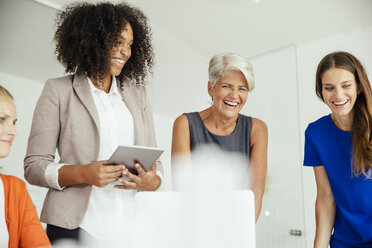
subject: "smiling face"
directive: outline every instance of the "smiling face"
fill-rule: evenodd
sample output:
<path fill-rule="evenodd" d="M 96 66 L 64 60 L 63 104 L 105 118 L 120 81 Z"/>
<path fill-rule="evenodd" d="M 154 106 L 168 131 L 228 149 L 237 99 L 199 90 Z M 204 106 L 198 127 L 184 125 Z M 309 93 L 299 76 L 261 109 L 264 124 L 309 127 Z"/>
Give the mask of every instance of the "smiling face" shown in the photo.
<path fill-rule="evenodd" d="M 248 85 L 246 80 L 243 74 L 239 71 L 229 70 L 224 72 L 222 76 L 212 89 L 210 81 L 208 84 L 208 94 L 212 97 L 213 101 L 213 107 L 218 113 L 227 118 L 231 118 L 236 117 L 243 107 L 248 97 Z"/>
<path fill-rule="evenodd" d="M 339 68 L 331 68 L 323 73 L 321 78 L 322 86 L 322 93 L 324 101 L 330 108 L 334 117 L 339 118 L 351 117 L 352 111 L 359 92 L 355 78 L 353 74 L 347 70 Z"/>
<path fill-rule="evenodd" d="M 0 158 L 4 158 L 4 157 L 8 156 L 12 143 L 17 133 L 16 129 L 15 128 L 15 124 L 17 120 L 16 109 L 12 99 L 8 97 L 2 96 L 0 98 Z"/>
<path fill-rule="evenodd" d="M 128 23 L 127 23 L 124 29 L 121 33 L 110 52 L 111 62 L 110 71 L 111 75 L 116 76 L 120 75 L 122 69 L 131 56 L 131 47 L 133 43 L 133 30 L 130 24 Z"/>

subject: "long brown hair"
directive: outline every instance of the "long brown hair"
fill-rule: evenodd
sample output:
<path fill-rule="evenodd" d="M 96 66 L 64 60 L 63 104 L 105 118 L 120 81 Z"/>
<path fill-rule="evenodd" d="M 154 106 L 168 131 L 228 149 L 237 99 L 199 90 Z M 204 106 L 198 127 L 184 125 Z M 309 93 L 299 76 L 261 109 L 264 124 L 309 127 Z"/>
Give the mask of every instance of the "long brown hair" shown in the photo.
<path fill-rule="evenodd" d="M 360 90 L 353 108 L 353 117 L 351 131 L 353 149 L 352 160 L 352 165 L 353 173 L 357 176 L 363 174 L 369 178 L 368 171 L 372 166 L 372 93 L 371 86 L 366 73 L 362 65 L 358 59 L 350 53 L 339 51 L 326 55 L 321 61 L 318 66 L 316 74 L 316 93 L 318 97 L 324 101 L 322 93 L 322 86 L 321 77 L 326 71 L 332 68 L 340 68 L 353 73 L 357 84 L 357 88 Z"/>

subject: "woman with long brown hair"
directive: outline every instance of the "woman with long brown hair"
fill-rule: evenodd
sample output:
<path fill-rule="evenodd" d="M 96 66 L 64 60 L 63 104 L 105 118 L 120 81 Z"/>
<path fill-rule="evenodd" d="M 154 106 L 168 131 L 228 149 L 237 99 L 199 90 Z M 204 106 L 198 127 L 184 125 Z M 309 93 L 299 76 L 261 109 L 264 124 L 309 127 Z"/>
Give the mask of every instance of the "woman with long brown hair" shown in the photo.
<path fill-rule="evenodd" d="M 328 105 L 332 113 L 319 119 L 308 126 L 305 133 L 305 152 L 304 165 L 313 166 L 317 185 L 316 214 L 316 231 L 314 247 L 322 247 L 341 248 L 372 247 L 372 201 L 371 197 L 372 191 L 371 169 L 372 165 L 372 90 L 366 73 L 360 61 L 350 53 L 344 52 L 334 52 L 324 57 L 318 65 L 316 76 L 316 93 L 320 99 Z"/>

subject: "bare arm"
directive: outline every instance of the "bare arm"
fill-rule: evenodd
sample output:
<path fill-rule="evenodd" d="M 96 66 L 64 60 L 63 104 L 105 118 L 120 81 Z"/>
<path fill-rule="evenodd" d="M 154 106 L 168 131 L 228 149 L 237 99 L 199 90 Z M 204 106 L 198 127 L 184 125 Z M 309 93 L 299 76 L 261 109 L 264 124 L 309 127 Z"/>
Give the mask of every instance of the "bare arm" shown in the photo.
<path fill-rule="evenodd" d="M 331 190 L 327 174 L 325 170 L 324 166 L 314 167 L 314 170 L 317 187 L 317 195 L 315 207 L 316 209 L 316 231 L 314 243 L 314 248 L 326 248 L 328 247 L 334 224 L 336 208 L 336 206 L 333 194 Z"/>
<path fill-rule="evenodd" d="M 172 145 L 172 149 L 171 153 L 172 157 L 172 162 L 175 157 L 179 155 L 190 155 L 190 141 L 189 126 L 187 118 L 185 115 L 180 115 L 175 121 L 173 126 Z"/>
<path fill-rule="evenodd" d="M 97 161 L 90 164 L 84 165 L 66 165 L 61 167 L 58 172 L 58 182 L 61 187 L 65 186 L 69 186 L 79 184 L 87 184 L 94 185 L 98 187 L 102 187 L 106 185 L 119 179 L 123 175 L 124 171 L 124 165 L 103 165 L 108 161 Z"/>
<path fill-rule="evenodd" d="M 179 184 L 184 185 L 184 181 L 186 177 L 184 172 L 188 170 L 187 165 L 189 165 L 191 161 L 190 155 L 191 151 L 190 144 L 190 140 L 189 125 L 187 117 L 184 115 L 180 115 L 175 121 L 173 126 L 172 145 L 171 158 L 173 187 L 177 188 Z"/>
<path fill-rule="evenodd" d="M 266 176 L 267 172 L 267 156 L 268 134 L 268 130 L 266 124 L 262 121 L 253 117 L 252 124 L 251 139 L 250 166 L 250 170 L 253 189 L 254 194 L 255 198 L 255 210 L 256 222 L 258 218 L 261 210 L 262 204 L 262 200 L 264 192 Z"/>

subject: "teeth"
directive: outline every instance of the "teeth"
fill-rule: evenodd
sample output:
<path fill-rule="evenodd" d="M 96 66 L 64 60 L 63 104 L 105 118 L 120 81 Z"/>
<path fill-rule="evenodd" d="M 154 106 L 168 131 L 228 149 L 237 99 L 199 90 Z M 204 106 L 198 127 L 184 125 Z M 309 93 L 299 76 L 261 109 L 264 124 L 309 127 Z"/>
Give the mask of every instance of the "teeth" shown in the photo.
<path fill-rule="evenodd" d="M 124 60 L 120 59 L 112 59 L 115 63 L 124 64 Z"/>
<path fill-rule="evenodd" d="M 334 102 L 335 105 L 342 105 L 348 102 L 348 100 L 346 100 L 342 102 Z"/>
<path fill-rule="evenodd" d="M 239 104 L 237 103 L 226 101 L 224 101 L 224 103 L 232 107 L 235 107 Z"/>

